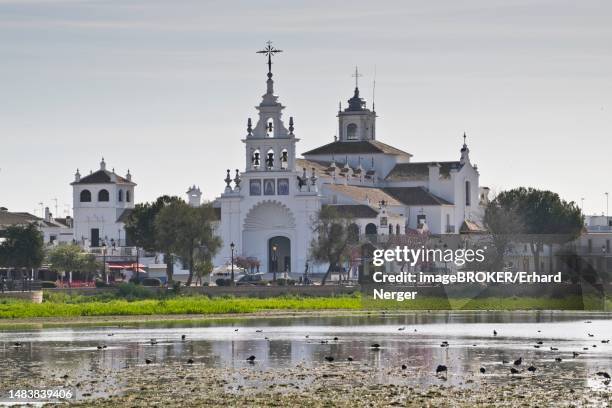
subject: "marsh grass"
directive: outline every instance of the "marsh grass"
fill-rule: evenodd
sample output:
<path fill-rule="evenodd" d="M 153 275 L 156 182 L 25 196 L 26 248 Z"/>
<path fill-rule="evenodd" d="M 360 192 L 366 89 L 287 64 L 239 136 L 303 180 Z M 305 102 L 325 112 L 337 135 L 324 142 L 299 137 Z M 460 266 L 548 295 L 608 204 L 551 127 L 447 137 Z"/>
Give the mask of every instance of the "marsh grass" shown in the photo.
<path fill-rule="evenodd" d="M 93 301 L 84 302 L 80 299 L 66 302 L 47 300 L 40 304 L 21 302 L 12 302 L 5 304 L 0 304 L 0 318 L 60 317 L 87 316 L 160 315 L 197 314 L 222 314 L 251 313 L 272 310 L 315 310 L 336 309 L 357 310 L 361 308 L 360 298 L 356 296 L 328 297 L 280 297 L 260 299 L 256 298 L 210 298 L 202 296 L 192 297 L 177 297 L 162 299 L 127 300 Z"/>

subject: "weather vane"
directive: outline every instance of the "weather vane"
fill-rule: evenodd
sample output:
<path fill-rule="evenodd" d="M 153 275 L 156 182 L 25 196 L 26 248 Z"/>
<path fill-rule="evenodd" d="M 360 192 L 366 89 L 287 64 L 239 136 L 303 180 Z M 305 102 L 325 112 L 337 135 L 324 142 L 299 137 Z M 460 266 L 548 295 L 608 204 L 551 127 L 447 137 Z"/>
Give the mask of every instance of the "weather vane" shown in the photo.
<path fill-rule="evenodd" d="M 267 45 L 263 50 L 257 51 L 257 53 L 266 55 L 268 58 L 268 77 L 271 78 L 272 76 L 271 68 L 272 64 L 272 60 L 271 59 L 274 54 L 282 52 L 282 50 L 274 48 L 271 41 L 267 41 Z"/>

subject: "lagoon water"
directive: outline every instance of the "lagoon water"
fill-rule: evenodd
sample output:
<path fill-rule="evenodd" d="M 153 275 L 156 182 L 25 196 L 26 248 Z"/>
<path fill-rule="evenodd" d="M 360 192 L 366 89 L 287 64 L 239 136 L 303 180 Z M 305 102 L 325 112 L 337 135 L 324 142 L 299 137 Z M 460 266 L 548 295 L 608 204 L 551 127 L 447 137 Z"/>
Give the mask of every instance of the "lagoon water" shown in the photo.
<path fill-rule="evenodd" d="M 189 358 L 206 367 L 235 368 L 251 367 L 255 370 L 293 367 L 299 364 L 316 367 L 326 363 L 325 356 L 333 356 L 336 364 L 360 364 L 375 369 L 381 382 L 397 382 L 427 385 L 440 382 L 434 373 L 438 363 L 448 366 L 446 384 L 464 387 L 475 386 L 469 379 L 479 376 L 480 367 L 486 368 L 488 381 L 507 381 L 513 377 L 508 374 L 516 358 L 523 357 L 520 376 L 528 377 L 527 367 L 532 364 L 538 368 L 536 375 L 543 373 L 570 387 L 578 381 L 594 388 L 611 387 L 594 373 L 601 371 L 612 373 L 612 343 L 604 342 L 612 338 L 612 315 L 599 313 L 545 312 L 474 312 L 420 313 L 396 315 L 373 312 L 368 315 L 337 317 L 294 317 L 112 325 L 0 331 L 0 372 L 26 376 L 33 371 L 55 377 L 65 372 L 75 379 L 88 379 L 99 369 L 109 372 L 131 366 L 145 365 L 145 359 L 151 360 L 153 365 L 186 362 Z M 109 387 L 121 387 L 111 375 L 99 379 Z M 410 368 L 411 375 L 398 375 L 398 369 L 404 363 Z M 229 383 L 228 388 L 244 385 L 246 378 Z M 257 356 L 254 364 L 248 364 L 245 359 L 251 355 Z M 381 344 L 379 351 L 371 348 L 373 343 Z M 449 343 L 448 347 L 441 347 L 443 340 Z M 23 343 L 21 347 L 14 347 L 15 342 Z M 346 362 L 350 355 L 354 362 Z M 536 348 L 538 340 L 544 343 Z M 99 351 L 98 346 L 107 346 Z"/>

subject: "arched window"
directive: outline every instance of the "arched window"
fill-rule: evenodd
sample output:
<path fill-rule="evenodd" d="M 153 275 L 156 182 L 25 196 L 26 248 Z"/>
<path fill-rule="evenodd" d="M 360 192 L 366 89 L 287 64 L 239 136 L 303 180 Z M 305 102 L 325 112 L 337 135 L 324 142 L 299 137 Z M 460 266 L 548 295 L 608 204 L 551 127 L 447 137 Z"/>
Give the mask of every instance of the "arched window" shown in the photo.
<path fill-rule="evenodd" d="M 471 204 L 471 185 L 470 181 L 466 181 L 465 184 L 465 204 L 466 206 L 470 206 Z"/>
<path fill-rule="evenodd" d="M 123 191 L 121 188 L 118 192 L 118 201 L 121 202 L 123 201 Z"/>
<path fill-rule="evenodd" d="M 274 137 L 274 122 L 273 118 L 268 118 L 266 122 L 266 136 L 269 137 Z"/>
<path fill-rule="evenodd" d="M 91 192 L 88 190 L 82 190 L 80 194 L 80 202 L 91 202 Z"/>
<path fill-rule="evenodd" d="M 108 202 L 109 200 L 109 194 L 108 190 L 104 189 L 103 189 L 99 191 L 98 196 L 98 201 L 101 202 Z"/>
<path fill-rule="evenodd" d="M 269 149 L 266 155 L 266 168 L 268 169 L 272 169 L 274 166 L 275 158 L 274 151 L 271 149 Z"/>
<path fill-rule="evenodd" d="M 366 235 L 376 235 L 377 233 L 377 228 L 375 224 L 374 223 L 370 223 L 366 225 L 365 232 Z"/>
<path fill-rule="evenodd" d="M 257 149 L 253 152 L 252 159 L 252 167 L 255 169 L 259 169 L 260 167 L 261 162 L 261 158 L 259 149 Z"/>
<path fill-rule="evenodd" d="M 392 223 L 391 225 L 390 223 L 388 227 L 389 235 L 392 235 L 394 231 Z"/>
<path fill-rule="evenodd" d="M 131 193 L 128 189 L 128 191 L 126 191 L 126 202 L 131 202 Z"/>
<path fill-rule="evenodd" d="M 398 235 L 402 234 L 401 233 L 400 225 L 398 223 L 396 226 L 396 234 Z"/>
<path fill-rule="evenodd" d="M 357 125 L 353 123 L 352 123 L 347 126 L 347 140 L 356 140 L 357 138 Z"/>
<path fill-rule="evenodd" d="M 288 167 L 288 153 L 287 149 L 283 149 L 281 152 L 281 156 L 280 161 L 281 169 L 287 169 Z"/>

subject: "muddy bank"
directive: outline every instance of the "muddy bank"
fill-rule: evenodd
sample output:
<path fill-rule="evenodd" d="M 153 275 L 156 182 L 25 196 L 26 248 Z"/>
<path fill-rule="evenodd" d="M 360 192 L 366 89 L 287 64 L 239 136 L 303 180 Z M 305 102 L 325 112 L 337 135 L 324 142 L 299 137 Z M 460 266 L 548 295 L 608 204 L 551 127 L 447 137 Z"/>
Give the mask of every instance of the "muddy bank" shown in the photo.
<path fill-rule="evenodd" d="M 117 371 L 97 370 L 81 374 L 59 371 L 47 377 L 20 378 L 12 385 L 21 389 L 47 385 L 72 387 L 76 390 L 80 401 L 73 401 L 71 405 L 86 407 L 139 407 L 152 406 L 179 407 L 223 406 L 312 407 L 429 406 L 433 407 L 538 406 L 609 406 L 612 402 L 610 388 L 594 373 L 587 380 L 545 370 L 532 374 L 523 369 L 516 375 L 510 374 L 508 366 L 501 366 L 486 374 L 461 372 L 451 366 L 447 377 L 462 376 L 464 382 L 459 386 L 447 387 L 443 376 L 436 378 L 435 373 L 422 373 L 418 367 L 396 368 L 383 372 L 358 362 L 326 362 L 312 366 L 298 365 L 294 368 L 267 370 L 246 362 L 240 367 L 220 369 L 205 367 L 195 360 L 194 364 L 181 363 L 165 365 L 145 364 L 125 368 Z M 424 388 L 411 385 L 413 378 L 423 375 L 433 376 L 436 384 Z M 113 376 L 117 386 L 100 387 L 100 379 Z M 597 382 L 595 390 L 586 384 Z"/>

